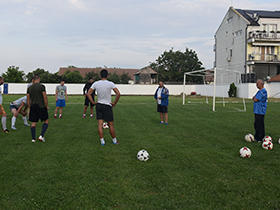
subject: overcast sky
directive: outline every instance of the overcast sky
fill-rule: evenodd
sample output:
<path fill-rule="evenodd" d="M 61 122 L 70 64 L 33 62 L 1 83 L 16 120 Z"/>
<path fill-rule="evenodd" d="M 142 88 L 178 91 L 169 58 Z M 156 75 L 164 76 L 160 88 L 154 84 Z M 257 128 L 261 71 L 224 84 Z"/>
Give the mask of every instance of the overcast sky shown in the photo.
<path fill-rule="evenodd" d="M 172 47 L 176 50 L 184 51 L 186 47 L 195 51 L 205 68 L 212 68 L 214 60 L 213 46 L 214 42 L 214 35 L 228 9 L 231 5 L 235 8 L 244 9 L 280 10 L 280 0 L 190 0 L 80 0 L 0 0 L 0 73 L 6 72 L 7 68 L 12 65 L 17 66 L 26 73 L 41 67 L 53 73 L 58 71 L 60 67 L 65 67 L 72 65 L 79 67 L 103 67 L 132 68 L 141 68 L 156 60 L 164 51 L 169 51 Z"/>

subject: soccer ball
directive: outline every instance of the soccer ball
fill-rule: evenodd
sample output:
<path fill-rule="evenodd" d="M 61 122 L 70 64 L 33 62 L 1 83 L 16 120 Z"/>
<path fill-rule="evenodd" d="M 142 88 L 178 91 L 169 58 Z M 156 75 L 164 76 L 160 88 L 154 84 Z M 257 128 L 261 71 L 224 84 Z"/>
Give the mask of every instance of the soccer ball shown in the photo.
<path fill-rule="evenodd" d="M 103 125 L 103 129 L 108 129 L 109 127 L 107 122 L 104 122 Z"/>
<path fill-rule="evenodd" d="M 240 157 L 244 158 L 248 158 L 251 157 L 251 150 L 249 148 L 245 147 L 244 147 L 240 149 L 239 152 Z"/>
<path fill-rule="evenodd" d="M 278 142 L 280 145 L 280 139 L 279 137 Z"/>
<path fill-rule="evenodd" d="M 248 142 L 253 142 L 254 140 L 254 136 L 252 134 L 249 134 L 245 135 L 245 141 Z"/>
<path fill-rule="evenodd" d="M 273 141 L 271 137 L 270 136 L 266 136 L 263 138 L 263 142 L 267 142 L 268 141 L 272 142 Z"/>
<path fill-rule="evenodd" d="M 147 161 L 149 158 L 149 153 L 145 150 L 140 150 L 137 154 L 137 159 L 141 161 Z"/>
<path fill-rule="evenodd" d="M 265 141 L 262 143 L 262 147 L 267 150 L 272 150 L 273 148 L 273 143 L 269 141 Z"/>

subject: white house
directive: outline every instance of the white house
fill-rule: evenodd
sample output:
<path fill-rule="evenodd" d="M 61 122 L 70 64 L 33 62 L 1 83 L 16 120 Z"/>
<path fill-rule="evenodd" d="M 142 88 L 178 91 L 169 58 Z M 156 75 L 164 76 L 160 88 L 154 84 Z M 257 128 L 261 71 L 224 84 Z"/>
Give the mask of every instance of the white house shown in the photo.
<path fill-rule="evenodd" d="M 280 11 L 243 10 L 230 7 L 215 34 L 215 43 L 214 47 L 215 57 L 214 67 L 221 69 L 225 69 L 235 71 L 242 73 L 242 83 L 256 82 L 256 79 L 262 79 L 266 81 L 280 73 Z M 227 83 L 233 82 L 238 83 L 240 82 L 236 76 L 225 78 L 228 79 Z"/>

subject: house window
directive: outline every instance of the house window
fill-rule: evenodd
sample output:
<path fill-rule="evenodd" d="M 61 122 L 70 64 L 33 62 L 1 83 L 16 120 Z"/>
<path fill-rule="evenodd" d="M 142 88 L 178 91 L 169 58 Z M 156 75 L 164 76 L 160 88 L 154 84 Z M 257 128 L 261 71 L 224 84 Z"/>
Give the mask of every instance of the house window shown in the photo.
<path fill-rule="evenodd" d="M 229 17 L 226 22 L 229 23 L 231 23 L 233 21 L 233 17 Z"/>
<path fill-rule="evenodd" d="M 241 36 L 242 34 L 242 30 L 239 30 L 235 32 L 235 37 Z"/>

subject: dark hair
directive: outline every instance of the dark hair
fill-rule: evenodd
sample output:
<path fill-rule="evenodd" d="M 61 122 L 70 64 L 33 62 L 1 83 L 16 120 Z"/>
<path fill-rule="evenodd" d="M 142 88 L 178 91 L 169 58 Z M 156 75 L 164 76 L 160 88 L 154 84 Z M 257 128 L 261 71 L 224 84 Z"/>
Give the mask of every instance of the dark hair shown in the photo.
<path fill-rule="evenodd" d="M 34 80 L 38 80 L 40 78 L 39 74 L 35 74 L 33 77 Z"/>
<path fill-rule="evenodd" d="M 94 78 L 88 78 L 88 80 L 92 79 Z"/>
<path fill-rule="evenodd" d="M 100 72 L 101 79 L 102 78 L 107 78 L 108 74 L 108 71 L 106 69 L 102 69 Z"/>
<path fill-rule="evenodd" d="M 64 78 L 63 80 L 62 78 L 60 82 L 65 82 Z"/>

